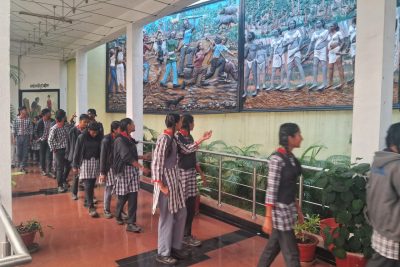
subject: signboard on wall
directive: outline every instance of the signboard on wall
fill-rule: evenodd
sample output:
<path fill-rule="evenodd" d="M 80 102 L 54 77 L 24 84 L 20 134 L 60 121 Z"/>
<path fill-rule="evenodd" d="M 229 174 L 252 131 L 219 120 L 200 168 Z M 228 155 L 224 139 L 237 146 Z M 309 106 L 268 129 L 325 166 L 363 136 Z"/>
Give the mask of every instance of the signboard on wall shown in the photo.
<path fill-rule="evenodd" d="M 253 0 L 245 0 L 245 20 L 246 38 L 244 46 L 244 85 L 241 91 L 243 110 L 284 110 L 352 108 L 354 88 L 354 67 L 357 41 L 356 0 L 301 0 L 297 1 L 285 0 L 267 0 L 263 1 Z M 399 30 L 397 26 L 393 69 L 395 73 L 393 88 L 395 105 L 398 101 Z M 399 12 L 397 12 L 397 22 L 399 19 Z"/>

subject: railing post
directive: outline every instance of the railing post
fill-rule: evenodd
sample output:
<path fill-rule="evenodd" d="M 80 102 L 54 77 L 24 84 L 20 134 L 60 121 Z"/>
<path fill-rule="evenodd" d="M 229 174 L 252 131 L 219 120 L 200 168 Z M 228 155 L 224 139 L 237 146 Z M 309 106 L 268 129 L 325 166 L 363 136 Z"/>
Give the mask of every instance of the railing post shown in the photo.
<path fill-rule="evenodd" d="M 3 241 L 5 242 L 0 242 L 1 246 L 0 251 L 0 258 L 4 258 L 11 255 L 11 247 L 9 242 L 7 241 Z"/>
<path fill-rule="evenodd" d="M 256 188 L 257 174 L 257 170 L 255 165 L 254 163 L 253 174 L 253 183 L 252 190 L 253 188 L 252 197 L 252 219 L 255 219 L 256 217 Z"/>
<path fill-rule="evenodd" d="M 304 179 L 303 175 L 300 176 L 299 185 L 299 205 L 300 209 L 302 208 L 303 198 L 304 198 L 303 193 L 304 195 Z"/>
<path fill-rule="evenodd" d="M 218 183 L 218 206 L 221 207 L 222 203 L 221 204 L 222 192 L 222 156 L 220 156 L 219 159 L 219 166 Z"/>

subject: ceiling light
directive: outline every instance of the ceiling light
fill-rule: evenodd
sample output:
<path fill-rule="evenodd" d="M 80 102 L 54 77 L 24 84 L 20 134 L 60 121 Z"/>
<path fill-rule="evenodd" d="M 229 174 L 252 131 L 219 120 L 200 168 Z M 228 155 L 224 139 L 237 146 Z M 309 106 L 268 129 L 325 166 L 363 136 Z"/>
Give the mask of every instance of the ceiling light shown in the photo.
<path fill-rule="evenodd" d="M 63 17 L 54 16 L 43 14 L 32 13 L 30 12 L 20 11 L 19 14 L 43 18 L 56 20 L 72 24 L 72 19 L 70 19 Z"/>

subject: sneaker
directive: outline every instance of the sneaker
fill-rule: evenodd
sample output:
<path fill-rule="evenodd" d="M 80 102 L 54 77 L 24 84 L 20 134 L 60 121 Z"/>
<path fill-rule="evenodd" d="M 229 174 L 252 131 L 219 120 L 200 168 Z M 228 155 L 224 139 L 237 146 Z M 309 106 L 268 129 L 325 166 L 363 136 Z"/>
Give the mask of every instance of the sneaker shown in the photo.
<path fill-rule="evenodd" d="M 177 259 L 179 260 L 183 260 L 188 258 L 189 256 L 189 254 L 187 250 L 181 249 L 180 250 L 172 248 L 171 251 L 171 255 L 172 257 Z"/>
<path fill-rule="evenodd" d="M 91 208 L 89 208 L 89 215 L 93 218 L 98 217 L 98 213 L 97 213 L 95 208 L 93 207 Z"/>
<path fill-rule="evenodd" d="M 72 193 L 72 199 L 74 200 L 78 200 L 78 196 L 76 194 Z"/>
<path fill-rule="evenodd" d="M 50 172 L 46 174 L 48 175 L 47 176 L 52 178 L 56 178 L 54 173 Z"/>
<path fill-rule="evenodd" d="M 201 245 L 202 243 L 201 241 L 196 239 L 192 236 L 187 236 L 186 238 L 185 236 L 182 243 L 189 246 L 193 247 L 197 247 Z"/>
<path fill-rule="evenodd" d="M 41 171 L 41 175 L 44 176 L 48 176 L 48 175 L 45 171 Z"/>
<path fill-rule="evenodd" d="M 162 264 L 171 265 L 175 265 L 177 262 L 178 261 L 174 258 L 170 256 L 166 256 L 158 255 L 156 257 L 156 261 L 162 263 Z"/>
<path fill-rule="evenodd" d="M 111 219 L 113 216 L 111 212 L 106 210 L 104 210 L 104 217 L 107 219 Z"/>
<path fill-rule="evenodd" d="M 140 233 L 142 231 L 141 227 L 137 226 L 139 225 L 133 224 L 128 224 L 126 227 L 126 231 L 131 232 Z"/>
<path fill-rule="evenodd" d="M 118 225 L 123 225 L 124 223 L 124 221 L 120 218 L 117 217 L 115 218 Z"/>
<path fill-rule="evenodd" d="M 122 220 L 127 220 L 128 219 L 128 215 L 124 212 L 122 210 L 121 215 Z"/>
<path fill-rule="evenodd" d="M 66 192 L 64 188 L 61 186 L 59 186 L 57 190 L 59 192 L 57 193 L 62 193 Z"/>
<path fill-rule="evenodd" d="M 21 167 L 20 170 L 20 172 L 22 172 L 26 174 L 29 172 L 23 167 Z"/>

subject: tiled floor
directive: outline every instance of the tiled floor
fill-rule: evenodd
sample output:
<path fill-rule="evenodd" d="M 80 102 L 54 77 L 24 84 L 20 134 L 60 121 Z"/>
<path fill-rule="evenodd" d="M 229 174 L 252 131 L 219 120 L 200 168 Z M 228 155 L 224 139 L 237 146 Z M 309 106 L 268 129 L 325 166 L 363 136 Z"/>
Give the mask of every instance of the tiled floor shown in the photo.
<path fill-rule="evenodd" d="M 35 218 L 41 221 L 45 234 L 44 238 L 36 237 L 36 242 L 40 244 L 40 250 L 32 255 L 34 260 L 28 266 L 52 267 L 77 266 L 93 266 L 97 267 L 106 266 L 160 266 L 154 262 L 155 251 L 157 247 L 157 231 L 158 215 L 150 216 L 152 195 L 142 189 L 139 194 L 138 215 L 138 224 L 143 227 L 144 232 L 139 234 L 125 232 L 124 226 L 117 225 L 114 219 L 99 218 L 95 219 L 90 218 L 87 210 L 83 206 L 83 192 L 79 192 L 79 201 L 71 200 L 70 193 L 54 194 L 55 190 L 42 190 L 56 188 L 55 179 L 40 176 L 37 169 L 33 168 L 31 173 L 16 177 L 17 185 L 14 189 L 13 210 L 13 219 L 16 224 L 22 221 Z M 178 266 L 230 266 L 251 267 L 257 265 L 258 258 L 266 243 L 266 239 L 244 231 L 233 226 L 203 215 L 195 217 L 193 234 L 204 241 L 203 247 L 192 250 L 193 258 L 182 263 Z M 103 188 L 99 187 L 95 191 L 98 201 L 97 210 L 102 216 L 102 206 Z M 284 266 L 283 259 L 280 255 L 273 266 Z M 112 201 L 112 209 L 114 209 L 116 201 Z M 314 266 L 330 266 L 326 264 L 318 264 Z"/>

